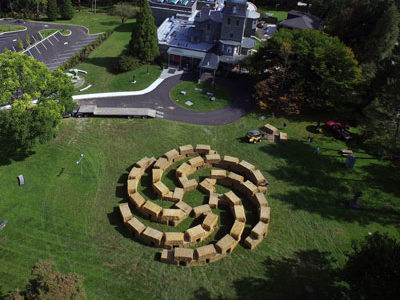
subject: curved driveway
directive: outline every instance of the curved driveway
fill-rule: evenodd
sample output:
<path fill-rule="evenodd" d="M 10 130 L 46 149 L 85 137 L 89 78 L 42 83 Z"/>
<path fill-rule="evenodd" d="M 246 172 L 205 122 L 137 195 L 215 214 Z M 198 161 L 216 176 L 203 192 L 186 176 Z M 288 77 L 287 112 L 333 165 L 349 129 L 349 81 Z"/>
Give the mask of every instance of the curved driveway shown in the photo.
<path fill-rule="evenodd" d="M 90 35 L 87 28 L 77 25 L 68 25 L 52 23 L 14 20 L 0 20 L 0 25 L 9 24 L 28 27 L 23 31 L 5 33 L 0 35 L 0 54 L 6 48 L 13 51 L 17 51 L 17 39 L 23 41 L 25 49 L 27 46 L 26 41 L 26 37 L 29 36 L 32 44 L 38 42 L 36 46 L 29 48 L 24 53 L 35 58 L 37 60 L 44 63 L 49 69 L 54 70 L 66 61 L 76 53 L 96 39 L 100 35 L 98 34 Z M 40 36 L 39 32 L 44 29 L 66 29 L 71 31 L 71 35 L 65 36 L 58 32 L 58 33 L 40 42 Z"/>
<path fill-rule="evenodd" d="M 203 112 L 188 110 L 176 105 L 170 98 L 169 93 L 172 87 L 185 80 L 194 80 L 191 75 L 186 73 L 179 76 L 170 77 L 166 79 L 154 90 L 146 94 L 134 96 L 120 96 L 107 98 L 89 99 L 79 100 L 78 104 L 94 104 L 100 107 L 123 107 L 146 108 L 152 108 L 164 112 L 165 119 L 200 125 L 222 125 L 229 124 L 234 122 L 252 110 L 253 106 L 253 102 L 251 98 L 252 91 L 250 85 L 242 80 L 235 80 L 223 78 L 216 78 L 216 83 L 222 85 L 231 93 L 232 99 L 230 105 L 220 110 Z"/>

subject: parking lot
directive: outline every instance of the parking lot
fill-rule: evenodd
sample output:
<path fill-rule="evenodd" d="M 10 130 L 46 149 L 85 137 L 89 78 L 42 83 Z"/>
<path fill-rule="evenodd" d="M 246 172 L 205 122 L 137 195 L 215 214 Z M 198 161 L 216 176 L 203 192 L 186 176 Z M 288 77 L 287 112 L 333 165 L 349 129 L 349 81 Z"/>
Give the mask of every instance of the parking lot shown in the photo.
<path fill-rule="evenodd" d="M 25 50 L 21 51 L 24 53 L 35 58 L 37 60 L 44 63 L 50 70 L 56 69 L 76 53 L 96 39 L 100 35 L 98 34 L 92 35 L 88 34 L 88 30 L 81 26 L 56 24 L 50 23 L 13 20 L 0 20 L 0 24 L 10 24 L 14 25 L 25 26 L 27 30 L 16 32 L 6 33 L 0 35 L 0 53 L 4 52 L 5 48 L 17 52 L 18 50 L 17 44 L 19 40 L 23 41 Z M 39 32 L 44 29 L 66 29 L 71 31 L 71 35 L 65 36 L 58 32 L 42 40 Z M 36 44 L 35 45 L 28 47 L 26 41 L 28 35 L 32 44 Z"/>

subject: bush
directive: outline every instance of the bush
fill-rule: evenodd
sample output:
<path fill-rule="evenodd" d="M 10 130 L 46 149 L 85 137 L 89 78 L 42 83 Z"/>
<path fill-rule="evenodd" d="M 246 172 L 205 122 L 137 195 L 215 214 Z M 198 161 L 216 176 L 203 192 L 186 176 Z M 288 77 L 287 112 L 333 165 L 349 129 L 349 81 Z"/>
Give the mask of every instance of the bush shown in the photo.
<path fill-rule="evenodd" d="M 63 0 L 62 3 L 60 10 L 61 17 L 66 20 L 69 20 L 73 18 L 74 12 L 72 5 L 71 0 Z"/>
<path fill-rule="evenodd" d="M 19 39 L 17 42 L 17 49 L 19 50 L 23 50 L 24 46 L 23 48 L 23 44 L 22 40 Z"/>
<path fill-rule="evenodd" d="M 138 59 L 128 55 L 123 54 L 123 55 L 120 56 L 118 60 L 118 71 L 121 72 L 125 72 L 133 70 L 137 68 L 141 65 L 139 60 Z"/>

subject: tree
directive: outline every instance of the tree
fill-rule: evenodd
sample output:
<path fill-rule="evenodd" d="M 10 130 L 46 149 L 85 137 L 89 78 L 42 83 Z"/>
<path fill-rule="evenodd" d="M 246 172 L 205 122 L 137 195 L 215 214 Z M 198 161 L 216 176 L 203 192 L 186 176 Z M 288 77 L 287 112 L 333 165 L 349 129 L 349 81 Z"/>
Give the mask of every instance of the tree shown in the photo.
<path fill-rule="evenodd" d="M 22 40 L 18 39 L 17 44 L 17 49 L 19 50 L 23 50 L 24 47 L 23 44 Z"/>
<path fill-rule="evenodd" d="M 36 6 L 36 18 L 39 19 L 40 15 L 40 7 L 41 5 L 45 5 L 47 4 L 47 0 L 35 0 Z"/>
<path fill-rule="evenodd" d="M 6 297 L 7 300 L 30 299 L 68 299 L 75 300 L 86 299 L 86 293 L 83 284 L 83 276 L 75 274 L 70 274 L 64 275 L 54 270 L 54 262 L 44 260 L 36 263 L 32 269 L 31 274 L 35 277 L 26 285 L 26 289 L 22 291 L 17 290 L 9 293 Z"/>
<path fill-rule="evenodd" d="M 72 5 L 71 0 L 62 0 L 62 3 L 60 9 L 60 14 L 63 19 L 68 20 L 72 19 L 74 14 L 74 10 Z"/>
<path fill-rule="evenodd" d="M 61 120 L 61 115 L 65 112 L 71 112 L 75 105 L 72 99 L 72 93 L 73 89 L 71 81 L 65 74 L 58 70 L 52 72 L 48 70 L 44 64 L 38 62 L 31 57 L 18 53 L 7 51 L 0 55 L 0 64 L 2 67 L 0 70 L 0 105 L 11 105 L 13 109 L 5 110 L 0 110 L 0 141 L 2 145 L 6 145 L 12 150 L 23 150 L 32 146 L 37 140 L 43 142 L 53 137 Z"/>
<path fill-rule="evenodd" d="M 52 21 L 55 21 L 57 19 L 58 15 L 57 0 L 48 0 L 47 3 L 47 14 L 48 18 Z"/>
<path fill-rule="evenodd" d="M 131 5 L 127 3 L 120 3 L 114 6 L 113 14 L 119 16 L 121 19 L 121 23 L 125 23 L 125 20 L 134 16 L 136 12 L 135 8 Z"/>
<path fill-rule="evenodd" d="M 159 56 L 158 40 L 157 33 L 157 27 L 155 26 L 154 19 L 152 15 L 150 6 L 148 0 L 139 0 L 139 5 L 138 3 L 140 9 L 138 13 L 135 25 L 132 31 L 131 38 L 128 47 L 128 54 L 135 57 L 144 62 L 152 62 L 155 58 Z"/>
<path fill-rule="evenodd" d="M 345 105 L 355 105 L 352 93 L 361 76 L 361 71 L 355 58 L 353 52 L 336 38 L 315 30 L 308 30 L 296 31 L 285 29 L 281 29 L 269 40 L 262 45 L 256 54 L 251 56 L 248 63 L 250 67 L 251 72 L 257 74 L 264 79 L 267 78 L 273 69 L 281 69 L 283 70 L 277 83 L 283 88 L 289 90 L 294 86 L 284 83 L 288 75 L 296 85 L 296 90 L 301 94 L 307 95 L 307 102 L 313 108 L 336 109 L 341 108 Z M 286 92 L 282 90 L 277 96 L 281 96 Z"/>
<path fill-rule="evenodd" d="M 362 299 L 366 300 L 371 299 L 377 299 L 388 300 L 397 299 L 400 292 L 400 244 L 395 240 L 389 237 L 385 234 L 383 235 L 378 232 L 366 237 L 364 241 L 359 245 L 353 245 L 353 252 L 347 255 L 348 260 L 343 270 L 344 279 L 349 285 L 349 293 L 350 299 Z"/>

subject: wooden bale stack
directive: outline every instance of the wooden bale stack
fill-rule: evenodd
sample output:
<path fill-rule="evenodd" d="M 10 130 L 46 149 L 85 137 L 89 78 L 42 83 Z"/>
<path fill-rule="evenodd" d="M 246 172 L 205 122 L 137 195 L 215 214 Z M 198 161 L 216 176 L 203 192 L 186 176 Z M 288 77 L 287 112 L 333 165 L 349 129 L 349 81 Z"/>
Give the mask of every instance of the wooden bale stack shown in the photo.
<path fill-rule="evenodd" d="M 244 209 L 243 205 L 233 205 L 235 206 L 231 206 L 231 211 L 235 219 L 241 222 L 246 222 L 245 210 Z"/>
<path fill-rule="evenodd" d="M 186 218 L 186 216 L 184 212 L 182 210 L 178 209 L 169 209 L 163 208 L 160 217 L 160 223 L 169 225 L 176 226 Z"/>
<path fill-rule="evenodd" d="M 128 203 L 120 203 L 119 205 L 119 209 L 122 217 L 123 223 L 125 223 L 131 219 L 132 218 L 132 214 Z"/>
<path fill-rule="evenodd" d="M 215 245 L 215 247 L 218 253 L 224 254 L 227 253 L 231 253 L 233 249 L 237 246 L 238 242 L 232 236 L 228 234 L 225 235 L 225 236 L 218 241 Z"/>
<path fill-rule="evenodd" d="M 248 177 L 251 172 L 257 169 L 256 168 L 256 167 L 248 162 L 244 160 L 242 160 L 237 166 L 236 171 L 241 174 L 247 177 Z"/>
<path fill-rule="evenodd" d="M 137 209 L 141 208 L 145 203 L 146 201 L 142 196 L 140 193 L 136 192 L 132 194 L 129 194 L 129 199 L 130 197 L 131 202 L 134 206 Z"/>
<path fill-rule="evenodd" d="M 268 192 L 268 188 L 266 187 L 268 186 L 260 185 L 258 187 L 259 192 L 263 193 L 265 196 Z"/>
<path fill-rule="evenodd" d="M 231 229 L 230 234 L 234 239 L 238 241 L 240 240 L 242 235 L 245 228 L 245 223 L 237 220 L 236 219 Z"/>
<path fill-rule="evenodd" d="M 170 250 L 164 249 L 161 253 L 160 261 L 164 263 L 173 263 L 174 259 L 174 252 Z"/>
<path fill-rule="evenodd" d="M 209 154 L 205 156 L 206 160 L 206 162 L 212 165 L 217 164 L 219 164 L 221 162 L 221 158 L 219 154 Z"/>
<path fill-rule="evenodd" d="M 137 167 L 143 169 L 143 171 L 144 171 L 155 163 L 156 159 L 155 157 L 147 158 L 149 157 L 144 157 L 135 164 Z"/>
<path fill-rule="evenodd" d="M 201 155 L 204 156 L 210 153 L 211 148 L 210 145 L 198 144 L 197 144 L 195 149 L 195 153 L 196 152 Z"/>
<path fill-rule="evenodd" d="M 211 212 L 207 214 L 202 223 L 202 227 L 206 230 L 209 231 L 213 231 L 217 225 L 218 221 L 218 215 L 215 214 Z"/>
<path fill-rule="evenodd" d="M 195 249 L 195 257 L 199 262 L 200 263 L 209 263 L 215 257 L 217 253 L 215 248 L 213 244 L 209 244 Z"/>
<path fill-rule="evenodd" d="M 162 246 L 163 237 L 163 233 L 160 231 L 150 227 L 146 227 L 146 228 L 142 233 L 140 236 L 141 240 L 145 243 L 151 246 L 160 247 Z"/>
<path fill-rule="evenodd" d="M 211 172 L 210 178 L 213 179 L 220 180 L 226 178 L 227 176 L 226 170 L 212 169 Z"/>
<path fill-rule="evenodd" d="M 265 207 L 269 206 L 265 196 L 263 193 L 259 192 L 257 193 L 256 193 L 251 197 L 249 198 L 252 203 L 258 208 L 256 209 L 260 209 L 260 208 L 265 206 Z"/>
<path fill-rule="evenodd" d="M 132 168 L 128 176 L 128 179 L 139 179 L 143 176 L 144 172 L 145 171 L 141 168 L 136 167 L 132 167 Z"/>
<path fill-rule="evenodd" d="M 182 201 L 184 194 L 184 190 L 181 188 L 176 187 L 173 193 L 172 201 L 175 202 L 177 202 Z"/>
<path fill-rule="evenodd" d="M 184 145 L 179 147 L 179 152 L 181 155 L 185 155 L 187 157 L 194 157 L 200 155 L 196 152 L 195 152 L 192 145 Z"/>
<path fill-rule="evenodd" d="M 163 244 L 165 248 L 171 249 L 175 247 L 184 247 L 184 233 L 180 232 L 166 232 L 164 233 L 164 237 Z"/>
<path fill-rule="evenodd" d="M 211 209 L 209 205 L 207 204 L 202 204 L 204 205 L 197 206 L 193 208 L 192 213 L 193 217 L 196 218 L 201 217 L 199 216 L 204 215 L 210 213 L 211 213 Z"/>
<path fill-rule="evenodd" d="M 158 181 L 152 184 L 154 192 L 158 195 L 156 196 L 161 199 L 167 196 L 170 192 L 169 188 L 163 183 L 160 181 Z"/>
<path fill-rule="evenodd" d="M 140 208 L 141 213 L 146 217 L 153 221 L 157 221 L 159 218 L 162 211 L 162 209 L 160 206 L 149 200 Z"/>
<path fill-rule="evenodd" d="M 180 202 L 175 203 L 175 207 L 176 207 L 183 211 L 186 216 L 188 216 L 191 212 L 192 211 L 192 207 L 185 202 L 183 201 L 178 201 Z"/>
<path fill-rule="evenodd" d="M 269 124 L 265 124 L 263 128 L 266 133 L 274 136 L 279 134 L 279 130 L 275 127 Z"/>
<path fill-rule="evenodd" d="M 235 205 L 241 205 L 241 201 L 239 197 L 232 191 L 231 191 L 224 193 L 222 197 L 223 201 L 223 204 L 234 206 Z"/>
<path fill-rule="evenodd" d="M 146 228 L 146 226 L 136 218 L 134 217 L 128 221 L 127 224 L 128 230 L 132 233 L 134 237 L 138 237 L 139 236 L 143 233 Z"/>
<path fill-rule="evenodd" d="M 259 217 L 260 221 L 264 222 L 265 223 L 269 223 L 270 219 L 270 207 L 262 206 L 259 210 Z"/>
<path fill-rule="evenodd" d="M 279 142 L 280 142 L 284 143 L 288 141 L 288 138 L 287 133 L 283 132 L 280 132 L 279 135 Z"/>
<path fill-rule="evenodd" d="M 161 181 L 162 176 L 163 174 L 163 170 L 161 169 L 157 169 L 153 168 L 152 171 L 152 183 L 157 183 L 155 182 Z"/>
<path fill-rule="evenodd" d="M 127 184 L 127 189 L 128 195 L 132 193 L 133 193 L 137 192 L 137 188 L 139 180 L 137 179 L 128 179 Z"/>
<path fill-rule="evenodd" d="M 187 266 L 188 265 L 193 261 L 194 255 L 194 250 L 189 248 L 180 248 L 180 247 L 174 249 L 174 260 L 175 264 L 183 266 Z"/>
<path fill-rule="evenodd" d="M 176 176 L 179 177 L 186 176 L 186 177 L 192 174 L 196 171 L 196 168 L 195 168 L 191 165 L 187 163 L 183 163 L 177 168 L 176 172 Z"/>
<path fill-rule="evenodd" d="M 257 169 L 257 170 L 252 171 L 247 175 L 248 179 L 256 185 L 261 185 L 265 183 L 265 178 L 261 172 L 261 171 Z"/>
<path fill-rule="evenodd" d="M 234 157 L 226 155 L 225 155 L 223 159 L 220 163 L 219 166 L 224 169 L 229 170 L 236 170 L 240 160 L 239 159 L 239 158 Z"/>
<path fill-rule="evenodd" d="M 165 170 L 171 166 L 172 162 L 167 160 L 166 158 L 162 157 L 160 157 L 155 163 L 153 167 L 153 168 L 158 169 Z"/>
<path fill-rule="evenodd" d="M 210 195 L 216 192 L 215 186 L 216 180 L 214 179 L 206 178 L 198 185 L 198 189 L 203 192 Z"/>
<path fill-rule="evenodd" d="M 194 179 L 190 179 L 190 180 L 185 176 L 181 176 L 183 177 L 179 177 L 178 180 L 182 187 L 184 191 L 185 192 L 189 191 L 194 190 L 197 188 L 198 184 L 196 180 Z"/>
<path fill-rule="evenodd" d="M 261 221 L 256 224 L 256 225 L 252 230 L 250 234 L 245 240 L 245 245 L 251 249 L 254 249 L 263 239 L 267 233 L 268 231 L 268 225 L 270 225 L 265 223 Z"/>
<path fill-rule="evenodd" d="M 216 207 L 217 209 L 220 201 L 220 197 L 222 197 L 222 195 L 220 194 L 214 193 L 209 196 L 209 205 L 210 207 L 215 209 Z"/>
<path fill-rule="evenodd" d="M 244 181 L 244 177 L 240 175 L 233 172 L 230 172 L 227 177 L 220 179 L 216 180 L 219 181 L 217 182 L 223 185 L 228 187 L 232 187 L 236 188 L 241 185 Z"/>
<path fill-rule="evenodd" d="M 241 192 L 245 194 L 249 197 L 251 197 L 255 195 L 258 191 L 258 190 L 257 186 L 252 183 L 252 182 L 248 180 L 243 183 L 238 188 Z"/>
<path fill-rule="evenodd" d="M 185 155 L 181 155 L 176 149 L 172 149 L 164 154 L 163 157 L 165 157 L 169 162 L 173 163 L 181 160 L 185 158 L 186 157 Z"/>
<path fill-rule="evenodd" d="M 200 224 L 196 226 L 188 229 L 184 232 L 185 242 L 190 246 L 192 246 L 197 243 L 202 241 L 205 237 L 207 233 L 202 227 Z"/>
<path fill-rule="evenodd" d="M 191 158 L 188 162 L 188 164 L 192 166 L 192 167 L 196 169 L 200 169 L 205 163 L 204 159 L 200 156 L 196 156 L 198 157 Z"/>

